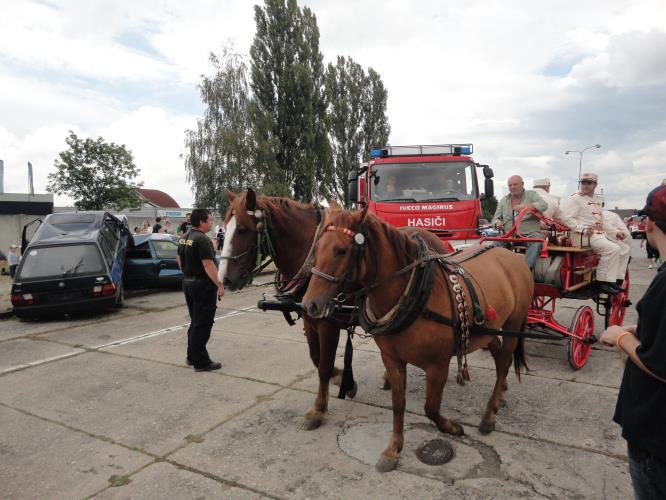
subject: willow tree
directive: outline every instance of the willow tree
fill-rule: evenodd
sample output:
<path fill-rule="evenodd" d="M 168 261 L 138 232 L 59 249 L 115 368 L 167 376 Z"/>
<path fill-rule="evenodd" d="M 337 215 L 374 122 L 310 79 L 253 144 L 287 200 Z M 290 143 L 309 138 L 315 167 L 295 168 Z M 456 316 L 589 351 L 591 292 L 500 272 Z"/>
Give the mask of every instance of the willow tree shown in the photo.
<path fill-rule="evenodd" d="M 241 56 L 226 47 L 220 56 L 210 54 L 210 62 L 215 70 L 213 76 L 202 76 L 202 81 L 197 87 L 205 107 L 203 117 L 197 120 L 197 129 L 186 131 L 185 145 L 186 147 L 185 164 L 187 179 L 192 186 L 197 206 L 215 207 L 221 210 L 226 206 L 226 197 L 222 196 L 226 187 L 238 192 L 248 186 L 257 186 L 260 180 L 254 159 L 251 125 L 248 115 L 248 107 L 250 99 L 250 91 L 247 78 L 248 70 L 247 65 Z"/>

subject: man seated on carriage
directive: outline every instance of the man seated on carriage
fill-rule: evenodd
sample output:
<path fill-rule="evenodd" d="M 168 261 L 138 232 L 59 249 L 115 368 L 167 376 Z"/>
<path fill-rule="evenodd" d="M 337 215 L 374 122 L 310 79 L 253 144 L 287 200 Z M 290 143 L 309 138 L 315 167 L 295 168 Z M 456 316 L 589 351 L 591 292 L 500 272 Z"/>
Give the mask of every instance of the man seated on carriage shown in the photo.
<path fill-rule="evenodd" d="M 499 201 L 496 211 L 490 223 L 499 229 L 508 232 L 514 227 L 516 219 L 521 211 L 526 208 L 531 207 L 542 213 L 548 208 L 547 203 L 534 191 L 525 189 L 523 179 L 517 175 L 513 175 L 508 180 L 509 193 Z M 531 214 L 527 214 L 518 225 L 518 232 L 515 236 L 544 239 L 543 235 L 540 230 L 540 220 Z M 525 259 L 530 269 L 534 269 L 543 244 L 539 242 L 531 242 L 526 245 Z"/>
<path fill-rule="evenodd" d="M 550 181 L 548 177 L 540 179 L 535 179 L 533 182 L 533 190 L 546 202 L 548 206 L 541 214 L 548 219 L 559 220 L 561 215 L 560 206 L 560 200 L 557 196 L 550 194 Z"/>
<path fill-rule="evenodd" d="M 613 294 L 620 292 L 625 270 L 620 270 L 620 248 L 618 244 L 608 238 L 604 230 L 602 205 L 600 199 L 594 194 L 597 184 L 598 176 L 593 173 L 585 173 L 581 175 L 580 191 L 574 194 L 566 200 L 562 208 L 562 222 L 571 229 L 571 237 L 573 244 L 581 246 L 589 241 L 590 246 L 600 259 L 596 271 L 596 281 L 592 284 L 599 292 Z"/>

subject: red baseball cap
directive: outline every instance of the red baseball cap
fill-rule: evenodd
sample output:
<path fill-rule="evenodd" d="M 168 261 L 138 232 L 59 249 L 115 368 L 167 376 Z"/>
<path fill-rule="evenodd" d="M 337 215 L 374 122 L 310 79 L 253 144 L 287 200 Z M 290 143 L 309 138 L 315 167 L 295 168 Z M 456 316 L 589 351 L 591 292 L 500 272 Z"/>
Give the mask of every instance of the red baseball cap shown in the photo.
<path fill-rule="evenodd" d="M 657 222 L 666 223 L 666 185 L 660 185 L 652 190 L 647 197 L 645 206 L 642 210 L 638 212 L 638 215 L 647 215 L 652 221 Z"/>

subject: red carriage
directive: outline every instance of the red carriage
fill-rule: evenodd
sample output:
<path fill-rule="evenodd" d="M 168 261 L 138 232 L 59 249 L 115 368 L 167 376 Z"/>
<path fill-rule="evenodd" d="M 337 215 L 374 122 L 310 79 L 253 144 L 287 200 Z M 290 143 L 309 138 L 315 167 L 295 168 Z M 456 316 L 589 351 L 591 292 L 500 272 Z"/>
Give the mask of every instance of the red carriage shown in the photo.
<path fill-rule="evenodd" d="M 594 334 L 594 310 L 588 305 L 582 305 L 577 308 L 570 326 L 565 326 L 556 319 L 555 315 L 557 299 L 594 300 L 597 313 L 605 318 L 605 327 L 612 325 L 622 325 L 627 307 L 631 304 L 628 298 L 630 281 L 627 268 L 621 292 L 616 294 L 600 293 L 591 286 L 599 258 L 588 245 L 574 246 L 571 241 L 569 228 L 555 221 L 546 218 L 531 208 L 526 208 L 518 215 L 514 226 L 507 234 L 495 237 L 484 237 L 481 241 L 497 241 L 510 244 L 518 251 L 524 250 L 526 243 L 542 241 L 538 239 L 525 237 L 519 232 L 518 228 L 523 218 L 529 214 L 533 214 L 541 220 L 545 235 L 540 259 L 534 272 L 535 288 L 530 309 L 527 316 L 527 327 L 529 334 L 557 334 L 568 338 L 568 360 L 573 369 L 578 370 L 584 366 L 590 354 L 591 347 L 597 340 Z"/>

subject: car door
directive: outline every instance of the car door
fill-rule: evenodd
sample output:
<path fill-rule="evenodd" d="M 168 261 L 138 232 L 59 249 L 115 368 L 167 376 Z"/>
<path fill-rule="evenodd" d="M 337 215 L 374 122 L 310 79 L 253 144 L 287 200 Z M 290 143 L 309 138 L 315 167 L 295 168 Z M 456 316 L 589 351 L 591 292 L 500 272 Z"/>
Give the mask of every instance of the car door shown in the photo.
<path fill-rule="evenodd" d="M 163 287 L 167 287 L 179 285 L 182 281 L 183 275 L 177 263 L 176 259 L 178 246 L 175 241 L 168 239 L 150 240 L 155 259 L 155 263 L 157 272 L 157 281 L 156 286 Z"/>
<path fill-rule="evenodd" d="M 124 279 L 126 287 L 131 288 L 149 288 L 156 285 L 159 269 L 156 264 L 151 248 L 148 241 L 145 241 L 131 248 L 127 251 L 126 262 L 124 272 Z"/>

